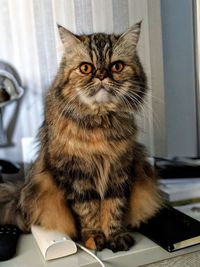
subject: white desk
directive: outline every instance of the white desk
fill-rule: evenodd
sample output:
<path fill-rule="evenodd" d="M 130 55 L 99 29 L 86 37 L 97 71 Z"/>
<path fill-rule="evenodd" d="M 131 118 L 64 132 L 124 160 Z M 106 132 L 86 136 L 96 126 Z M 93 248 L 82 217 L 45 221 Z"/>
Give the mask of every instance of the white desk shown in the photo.
<path fill-rule="evenodd" d="M 127 252 L 123 252 L 113 253 L 109 250 L 105 249 L 104 251 L 98 253 L 98 257 L 105 262 L 106 267 L 134 267 L 157 262 L 163 260 L 172 258 L 178 256 L 193 252 L 200 251 L 200 245 L 195 246 L 185 249 L 181 250 L 177 252 L 170 253 L 161 248 L 153 242 L 142 235 L 136 232 L 134 235 L 136 242 L 135 246 L 131 250 Z M 83 251 L 79 250 L 77 254 L 62 258 L 46 262 L 45 262 L 35 241 L 32 235 L 31 234 L 27 235 L 24 235 L 21 237 L 18 245 L 17 254 L 14 258 L 8 261 L 0 262 L 0 267 L 99 267 L 100 265 L 93 258 Z M 189 267 L 200 266 L 200 262 L 199 265 L 194 265 Z M 164 266 L 169 266 L 167 265 L 161 265 Z M 171 265 L 174 267 L 176 265 Z"/>

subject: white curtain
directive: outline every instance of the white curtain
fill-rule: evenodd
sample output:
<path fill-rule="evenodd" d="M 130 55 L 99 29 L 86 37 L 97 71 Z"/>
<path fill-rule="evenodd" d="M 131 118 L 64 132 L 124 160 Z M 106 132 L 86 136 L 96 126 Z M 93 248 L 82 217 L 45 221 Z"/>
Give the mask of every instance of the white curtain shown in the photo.
<path fill-rule="evenodd" d="M 57 28 L 56 23 L 63 25 L 75 33 L 112 32 L 118 33 L 123 31 L 136 22 L 143 19 L 142 35 L 140 39 L 139 50 L 149 78 L 151 80 L 151 68 L 149 50 L 149 29 L 147 17 L 148 17 L 148 0 L 41 0 L 0 0 L 0 59 L 8 62 L 15 66 L 21 76 L 25 90 L 25 94 L 20 103 L 20 110 L 16 113 L 16 104 L 14 103 L 4 109 L 4 116 L 5 128 L 8 127 L 8 132 L 12 139 L 12 145 L 6 148 L 0 148 L 0 158 L 6 158 L 22 161 L 21 142 L 22 137 L 35 137 L 42 122 L 43 112 L 43 100 L 50 84 L 56 73 L 59 61 L 61 55 L 60 44 L 57 37 Z M 151 113 L 147 111 L 150 121 L 142 115 L 141 132 L 142 139 L 153 153 L 153 141 L 151 117 Z M 14 132 L 11 131 L 10 122 L 14 112 L 15 114 L 15 125 Z M 151 100 L 149 97 L 148 101 L 151 107 Z"/>
<path fill-rule="evenodd" d="M 0 157 L 21 161 L 22 157 L 21 141 L 22 137 L 35 137 L 42 121 L 43 107 L 43 100 L 47 90 L 56 72 L 58 64 L 57 59 L 55 35 L 56 25 L 53 10 L 53 4 L 51 0 L 0 0 L 0 59 L 11 63 L 17 70 L 22 79 L 23 86 L 26 90 L 23 98 L 20 102 L 20 109 L 16 115 L 16 103 L 11 104 L 5 108 L 3 116 L 5 125 L 4 127 L 8 129 L 8 134 L 13 142 L 6 148 L 0 148 Z M 15 130 L 10 126 L 10 122 L 15 124 Z"/>

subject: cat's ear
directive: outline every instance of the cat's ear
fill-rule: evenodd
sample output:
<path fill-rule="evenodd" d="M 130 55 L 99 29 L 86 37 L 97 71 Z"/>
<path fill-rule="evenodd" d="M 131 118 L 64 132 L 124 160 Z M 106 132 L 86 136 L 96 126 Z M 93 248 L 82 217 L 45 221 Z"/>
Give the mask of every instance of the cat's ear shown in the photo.
<path fill-rule="evenodd" d="M 114 49 L 116 52 L 119 51 L 126 51 L 130 50 L 132 51 L 137 48 L 136 47 L 139 39 L 141 29 L 141 25 L 142 21 L 140 21 L 132 26 L 124 33 L 120 36 L 114 47 Z"/>
<path fill-rule="evenodd" d="M 77 44 L 80 44 L 81 41 L 71 32 L 65 28 L 59 25 L 57 25 L 58 27 L 60 37 L 63 44 L 63 45 L 68 46 L 73 46 Z"/>

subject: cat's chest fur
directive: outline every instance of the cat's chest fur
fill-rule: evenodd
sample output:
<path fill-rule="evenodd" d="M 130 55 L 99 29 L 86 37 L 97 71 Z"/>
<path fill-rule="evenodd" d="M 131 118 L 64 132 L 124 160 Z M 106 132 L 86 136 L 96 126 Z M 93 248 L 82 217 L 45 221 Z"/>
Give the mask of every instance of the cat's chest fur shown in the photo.
<path fill-rule="evenodd" d="M 111 178 L 115 169 L 122 168 L 120 159 L 125 152 L 126 154 L 129 146 L 130 148 L 130 138 L 128 139 L 123 136 L 120 138 L 114 138 L 115 134 L 115 129 L 112 134 L 112 128 L 107 129 L 103 128 L 98 128 L 90 130 L 82 129 L 72 122 L 68 121 L 65 125 L 56 128 L 57 132 L 51 140 L 49 147 L 49 153 L 51 164 L 55 165 L 58 172 L 62 174 L 59 178 L 70 187 L 72 192 L 79 192 L 77 193 L 88 192 L 93 190 L 97 191 L 101 198 L 103 198 L 108 188 L 112 183 Z M 108 138 L 108 133 L 113 136 L 113 138 Z"/>
<path fill-rule="evenodd" d="M 136 127 L 133 118 L 126 118 L 114 116 L 106 116 L 98 118 L 98 115 L 97 118 L 88 118 L 79 122 L 63 118 L 60 122 L 59 120 L 54 124 L 50 134 L 50 145 L 53 153 L 58 154 L 62 153 L 66 155 L 73 155 L 83 157 L 87 155 L 98 155 L 96 154 L 106 155 L 112 159 L 119 156 L 124 151 L 126 151 L 128 146 L 130 142 L 135 140 Z"/>

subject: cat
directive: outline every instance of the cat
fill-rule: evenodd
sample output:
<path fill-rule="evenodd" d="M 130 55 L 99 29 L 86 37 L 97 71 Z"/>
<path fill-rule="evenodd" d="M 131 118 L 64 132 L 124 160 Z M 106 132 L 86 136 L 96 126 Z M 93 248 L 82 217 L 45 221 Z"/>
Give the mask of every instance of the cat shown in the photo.
<path fill-rule="evenodd" d="M 147 161 L 145 148 L 137 142 L 137 130 L 135 115 L 140 109 L 147 91 L 147 79 L 137 53 L 137 45 L 140 33 L 141 23 L 137 23 L 120 35 L 97 33 L 89 35 L 75 35 L 60 25 L 59 30 L 64 49 L 63 56 L 58 73 L 46 97 L 44 121 L 39 134 L 40 146 L 38 157 L 32 167 L 24 185 L 14 187 L 9 184 L 0 184 L 0 223 L 11 223 L 16 224 L 24 231 L 29 231 L 32 223 L 51 229 L 67 233 L 73 240 L 81 240 L 87 248 L 101 250 L 106 247 L 115 252 L 129 249 L 134 243 L 134 239 L 128 230 L 127 226 L 138 227 L 141 222 L 145 222 L 159 210 L 161 203 L 154 170 Z"/>

